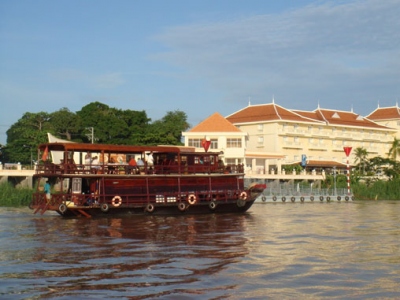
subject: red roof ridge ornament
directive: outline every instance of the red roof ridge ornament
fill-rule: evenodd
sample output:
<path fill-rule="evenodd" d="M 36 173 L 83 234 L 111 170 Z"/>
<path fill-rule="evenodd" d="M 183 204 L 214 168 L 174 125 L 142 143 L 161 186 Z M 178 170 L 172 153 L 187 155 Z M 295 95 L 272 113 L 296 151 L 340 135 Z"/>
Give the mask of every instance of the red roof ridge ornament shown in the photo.
<path fill-rule="evenodd" d="M 206 137 L 201 141 L 203 142 L 201 142 L 203 149 L 204 147 L 205 152 L 207 152 L 209 148 L 211 143 L 210 138 Z"/>

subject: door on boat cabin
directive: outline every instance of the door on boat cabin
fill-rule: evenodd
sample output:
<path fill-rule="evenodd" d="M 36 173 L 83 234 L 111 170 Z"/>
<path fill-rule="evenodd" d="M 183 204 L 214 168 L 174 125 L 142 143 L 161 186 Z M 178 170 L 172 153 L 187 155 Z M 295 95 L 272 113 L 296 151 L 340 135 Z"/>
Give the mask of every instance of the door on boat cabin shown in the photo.
<path fill-rule="evenodd" d="M 79 195 L 81 195 L 82 191 L 82 178 L 72 178 L 72 187 L 71 185 L 72 201 L 76 204 L 78 204 Z"/>

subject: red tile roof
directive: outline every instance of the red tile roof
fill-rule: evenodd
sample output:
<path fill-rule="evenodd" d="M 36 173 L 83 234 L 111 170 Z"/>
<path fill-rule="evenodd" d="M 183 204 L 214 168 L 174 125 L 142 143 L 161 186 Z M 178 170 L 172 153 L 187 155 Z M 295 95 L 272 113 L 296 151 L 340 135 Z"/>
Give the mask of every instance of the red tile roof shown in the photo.
<path fill-rule="evenodd" d="M 387 120 L 400 119 L 400 108 L 397 106 L 393 107 L 391 107 L 379 108 L 379 107 L 369 115 L 366 117 L 371 120 L 378 121 Z"/>
<path fill-rule="evenodd" d="M 255 105 L 250 105 L 226 117 L 227 120 L 234 124 L 281 121 L 298 122 L 303 122 L 319 124 L 328 124 L 330 125 L 362 127 L 378 129 L 390 129 L 387 127 L 376 123 L 369 119 L 352 112 L 333 110 L 323 109 L 319 108 L 313 111 L 288 110 L 274 103 L 269 104 Z"/>
<path fill-rule="evenodd" d="M 251 105 L 241 110 L 226 117 L 229 121 L 235 124 L 245 123 L 274 121 L 281 120 L 297 122 L 318 122 L 318 120 L 310 119 L 306 116 L 299 115 L 295 112 L 286 109 L 274 103 L 269 104 L 255 105 Z"/>
<path fill-rule="evenodd" d="M 192 128 L 189 132 L 243 132 L 226 119 L 220 114 L 216 112 L 217 113 L 215 113 L 204 120 L 197 125 Z"/>
<path fill-rule="evenodd" d="M 311 112 L 294 111 L 300 114 L 304 114 L 304 116 L 318 120 L 323 121 L 332 126 L 334 125 L 343 126 L 364 127 L 368 128 L 381 129 L 389 129 L 386 127 L 378 124 L 362 116 L 352 112 L 341 111 L 335 110 L 331 110 L 319 108 Z"/>

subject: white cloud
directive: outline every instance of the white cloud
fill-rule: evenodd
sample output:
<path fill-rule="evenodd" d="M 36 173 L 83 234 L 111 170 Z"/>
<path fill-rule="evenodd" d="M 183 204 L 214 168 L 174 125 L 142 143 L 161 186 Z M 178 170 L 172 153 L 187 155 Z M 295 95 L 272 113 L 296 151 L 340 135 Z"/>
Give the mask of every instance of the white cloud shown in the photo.
<path fill-rule="evenodd" d="M 226 98 L 242 100 L 250 95 L 262 102 L 269 101 L 274 93 L 276 97 L 289 101 L 309 99 L 315 104 L 321 99 L 349 106 L 348 100 L 339 100 L 349 96 L 361 103 L 366 99 L 376 99 L 379 97 L 397 98 L 400 91 L 399 83 L 394 84 L 400 77 L 399 59 L 400 55 L 400 0 L 368 0 L 366 1 L 348 1 L 341 3 L 327 2 L 308 6 L 277 15 L 258 15 L 234 20 L 222 21 L 169 28 L 156 38 L 170 48 L 168 52 L 161 53 L 153 57 L 183 67 L 192 76 L 205 79 L 217 90 L 225 90 Z"/>

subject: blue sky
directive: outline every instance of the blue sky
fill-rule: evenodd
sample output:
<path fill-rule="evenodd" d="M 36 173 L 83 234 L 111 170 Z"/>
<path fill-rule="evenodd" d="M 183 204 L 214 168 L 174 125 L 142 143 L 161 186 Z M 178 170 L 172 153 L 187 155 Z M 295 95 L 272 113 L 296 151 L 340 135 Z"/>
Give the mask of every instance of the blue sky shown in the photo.
<path fill-rule="evenodd" d="M 270 103 L 274 97 L 276 103 L 290 109 L 313 110 L 319 105 L 323 108 L 353 111 L 365 116 L 378 107 L 393 106 L 400 102 L 400 0 L 327 1 L 283 0 L 279 1 L 259 0 L 148 0 L 144 1 L 122 0 L 111 1 L 93 0 L 80 1 L 72 0 L 1 0 L 0 8 L 0 144 L 6 144 L 6 130 L 27 112 L 53 112 L 66 107 L 75 112 L 88 103 L 96 101 L 121 109 L 144 110 L 153 121 L 161 118 L 169 111 L 181 110 L 187 114 L 189 123 L 194 126 L 216 111 L 226 116 L 251 104 Z"/>

